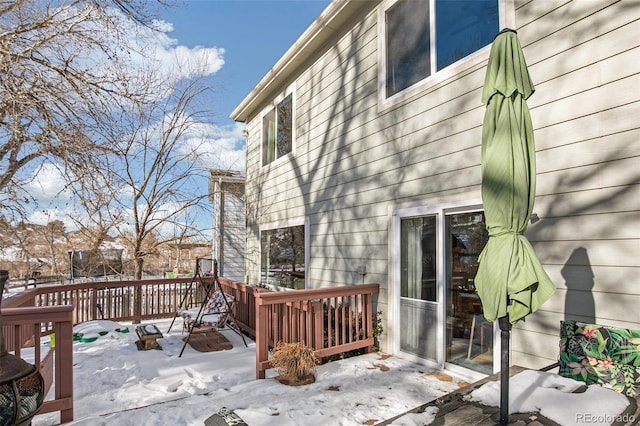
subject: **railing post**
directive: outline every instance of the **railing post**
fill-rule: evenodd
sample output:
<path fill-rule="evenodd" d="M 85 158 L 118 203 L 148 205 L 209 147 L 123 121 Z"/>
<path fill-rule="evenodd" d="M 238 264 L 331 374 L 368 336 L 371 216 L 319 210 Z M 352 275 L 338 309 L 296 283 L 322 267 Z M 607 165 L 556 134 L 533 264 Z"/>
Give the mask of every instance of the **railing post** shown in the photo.
<path fill-rule="evenodd" d="M 73 399 L 73 341 L 72 322 L 59 323 L 59 322 L 54 325 L 54 330 L 56 338 L 55 359 L 55 400 L 65 400 L 70 401 L 67 407 L 60 411 L 60 423 L 72 422 L 74 416 Z"/>
<path fill-rule="evenodd" d="M 323 304 L 320 300 L 312 303 L 313 326 L 313 341 L 312 343 L 315 350 L 321 349 L 325 349 L 324 334 L 324 313 Z"/>
<path fill-rule="evenodd" d="M 135 325 L 140 323 L 140 318 L 142 314 L 142 289 L 140 285 L 134 286 L 134 320 L 132 321 Z"/>
<path fill-rule="evenodd" d="M 256 379 L 265 379 L 265 373 L 264 362 L 268 361 L 269 346 L 268 323 L 268 313 L 271 306 L 269 305 L 263 305 L 259 293 L 256 296 L 256 327 L 255 331 L 256 335 L 255 337 L 256 353 Z"/>
<path fill-rule="evenodd" d="M 373 333 L 372 323 L 373 319 L 372 313 L 373 309 L 373 296 L 371 293 L 363 294 L 364 299 L 363 308 L 365 311 L 363 314 L 364 322 L 363 326 L 365 331 L 365 338 L 374 338 Z M 365 349 L 366 353 L 372 352 L 373 347 L 368 345 Z"/>
<path fill-rule="evenodd" d="M 91 301 L 91 307 L 90 305 L 89 310 L 91 313 L 91 320 L 95 320 L 98 319 L 97 312 L 97 307 L 98 303 L 97 296 L 97 289 L 93 288 L 90 289 L 91 293 L 90 299 Z"/>

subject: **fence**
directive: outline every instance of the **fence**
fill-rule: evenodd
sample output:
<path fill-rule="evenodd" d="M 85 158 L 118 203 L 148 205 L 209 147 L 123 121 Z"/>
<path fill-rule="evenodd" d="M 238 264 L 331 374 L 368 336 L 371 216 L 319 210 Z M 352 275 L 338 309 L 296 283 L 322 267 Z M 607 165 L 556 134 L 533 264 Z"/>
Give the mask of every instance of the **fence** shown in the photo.
<path fill-rule="evenodd" d="M 60 423 L 73 421 L 73 326 L 82 322 L 99 319 L 139 321 L 145 319 L 173 317 L 181 301 L 186 306 L 197 305 L 202 298 L 202 288 L 190 278 L 170 280 L 93 282 L 78 284 L 49 286 L 26 290 L 3 301 L 2 306 L 3 328 L 6 349 L 21 358 L 27 350 L 33 353 L 32 360 L 45 380 L 45 393 L 54 388 L 53 398 L 44 402 L 39 414 L 60 411 Z M 55 347 L 41 345 L 41 336 L 55 334 Z"/>

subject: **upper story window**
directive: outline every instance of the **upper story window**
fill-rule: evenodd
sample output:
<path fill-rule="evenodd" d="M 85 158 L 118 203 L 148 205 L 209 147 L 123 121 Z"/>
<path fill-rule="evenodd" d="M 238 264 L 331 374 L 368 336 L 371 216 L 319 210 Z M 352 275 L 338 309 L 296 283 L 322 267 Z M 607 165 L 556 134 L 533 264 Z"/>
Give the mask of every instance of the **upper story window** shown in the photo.
<path fill-rule="evenodd" d="M 274 107 L 263 116 L 262 129 L 262 165 L 264 166 L 285 155 L 292 152 L 293 148 L 293 97 L 290 93 Z"/>
<path fill-rule="evenodd" d="M 491 43 L 500 28 L 498 0 L 396 0 L 384 12 L 386 62 L 385 75 L 385 97 L 388 98 L 410 87 L 487 45 Z"/>

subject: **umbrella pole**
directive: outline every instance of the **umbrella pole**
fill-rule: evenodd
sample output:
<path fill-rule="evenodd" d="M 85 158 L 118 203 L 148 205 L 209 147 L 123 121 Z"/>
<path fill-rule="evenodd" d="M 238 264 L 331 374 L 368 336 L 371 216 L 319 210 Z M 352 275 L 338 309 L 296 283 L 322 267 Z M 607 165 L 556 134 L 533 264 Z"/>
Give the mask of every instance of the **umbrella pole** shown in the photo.
<path fill-rule="evenodd" d="M 501 384 L 500 405 L 500 425 L 509 425 L 509 349 L 510 333 L 512 326 L 507 315 L 503 317 L 498 318 L 499 325 L 501 332 L 501 371 L 500 380 Z"/>

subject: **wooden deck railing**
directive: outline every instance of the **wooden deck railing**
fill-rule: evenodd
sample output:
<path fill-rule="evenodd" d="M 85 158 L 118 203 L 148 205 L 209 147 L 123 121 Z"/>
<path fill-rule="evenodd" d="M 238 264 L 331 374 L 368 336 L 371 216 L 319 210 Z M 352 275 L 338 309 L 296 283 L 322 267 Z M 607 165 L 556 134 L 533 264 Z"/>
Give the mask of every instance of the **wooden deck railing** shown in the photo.
<path fill-rule="evenodd" d="M 56 344 L 54 352 L 66 361 L 56 366 L 53 381 L 56 387 L 56 399 L 48 404 L 45 412 L 60 410 L 62 423 L 73 416 L 73 391 L 62 387 L 58 393 L 58 383 L 72 378 L 72 325 L 92 320 L 135 321 L 174 317 L 177 309 L 199 306 L 204 297 L 202 286 L 191 278 L 177 278 L 134 281 L 111 281 L 41 287 L 26 290 L 3 301 L 2 308 L 5 336 L 21 335 L 8 350 L 20 351 L 31 338 L 39 345 L 40 336 L 56 332 Z M 369 351 L 374 345 L 373 324 L 373 299 L 380 289 L 378 284 L 359 285 L 310 290 L 280 291 L 276 292 L 220 278 L 220 288 L 236 298 L 234 317 L 243 331 L 256 340 L 256 378 L 264 378 L 266 369 L 270 368 L 268 359 L 269 351 L 277 342 L 303 342 L 314 349 L 318 358 L 362 348 Z M 34 329 L 15 330 L 16 321 L 10 315 L 17 315 L 18 308 L 29 317 Z M 62 309 L 68 317 L 59 321 L 48 315 L 56 309 Z M 36 363 L 44 377 L 47 368 L 46 358 Z M 203 281 L 211 284 L 212 277 L 204 277 Z"/>
<path fill-rule="evenodd" d="M 312 347 L 317 358 L 321 358 L 358 349 L 371 350 L 374 344 L 374 319 L 373 300 L 379 291 L 379 284 L 336 287 L 310 290 L 280 291 L 275 292 L 220 278 L 219 283 L 223 291 L 234 296 L 237 302 L 234 317 L 240 327 L 256 341 L 256 379 L 265 378 L 266 369 L 270 368 L 269 351 L 277 342 L 304 342 L 307 346 Z"/>
<path fill-rule="evenodd" d="M 201 286 L 197 283 L 192 283 L 192 278 L 178 278 L 176 279 L 166 279 L 96 282 L 40 287 L 22 292 L 4 301 L 3 305 L 8 307 L 73 305 L 73 320 L 74 324 L 100 319 L 127 321 L 137 321 L 151 319 L 173 317 L 180 303 L 184 301 L 183 307 L 189 308 L 198 305 L 203 297 Z M 203 281 L 211 283 L 212 277 L 204 277 Z M 188 291 L 191 286 L 194 291 Z"/>
<path fill-rule="evenodd" d="M 192 278 L 158 280 L 97 282 L 40 287 L 26 290 L 2 301 L 3 328 L 6 349 L 20 357 L 27 351 L 33 351 L 32 361 L 44 378 L 46 394 L 53 385 L 55 391 L 52 399 L 46 400 L 38 414 L 60 411 L 60 423 L 73 421 L 73 326 L 82 322 L 99 319 L 107 319 L 117 321 L 135 321 L 149 319 L 173 317 L 181 301 L 184 307 L 198 306 L 203 297 L 202 287 L 192 282 Z M 55 347 L 41 344 L 41 337 L 55 332 Z M 194 291 L 188 291 L 191 285 Z"/>
<path fill-rule="evenodd" d="M 225 293 L 230 294 L 235 298 L 236 302 L 233 314 L 234 318 L 242 330 L 252 338 L 256 338 L 256 299 L 258 294 L 269 292 L 267 289 L 248 285 L 243 283 L 240 283 L 223 278 L 219 278 L 219 283 L 221 288 Z"/>
<path fill-rule="evenodd" d="M 18 357 L 22 357 L 26 351 L 26 347 L 32 348 L 32 353 L 29 357 L 43 377 L 45 386 L 45 396 L 53 385 L 55 385 L 54 399 L 45 401 L 38 414 L 60 411 L 60 423 L 73 421 L 73 389 L 72 316 L 73 306 L 56 306 L 41 308 L 28 307 L 16 308 L 6 308 L 3 304 L 2 311 L 4 336 L 6 349 L 12 352 Z M 41 334 L 39 330 L 48 329 L 55 334 L 56 345 L 43 354 L 44 346 L 40 344 Z"/>
<path fill-rule="evenodd" d="M 256 316 L 256 379 L 265 378 L 265 370 L 269 368 L 269 349 L 279 342 L 303 342 L 314 349 L 315 357 L 320 358 L 357 349 L 371 350 L 374 344 L 373 309 L 373 298 L 379 291 L 379 284 L 369 284 L 318 289 L 274 292 L 260 292 L 255 295 L 257 311 Z"/>

